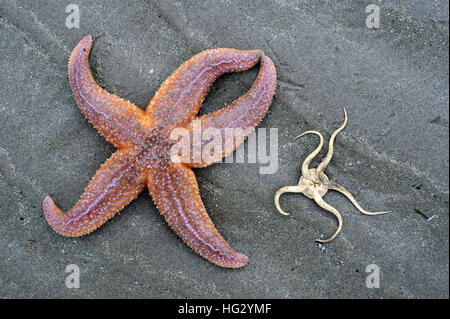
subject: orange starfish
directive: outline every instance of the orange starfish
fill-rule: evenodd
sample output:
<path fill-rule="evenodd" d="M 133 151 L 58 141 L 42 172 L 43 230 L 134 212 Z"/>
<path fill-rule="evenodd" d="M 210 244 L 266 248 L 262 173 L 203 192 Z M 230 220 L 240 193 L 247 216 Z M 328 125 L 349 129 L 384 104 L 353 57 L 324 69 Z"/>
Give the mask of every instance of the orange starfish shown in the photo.
<path fill-rule="evenodd" d="M 180 66 L 161 86 L 149 104 L 146 113 L 133 104 L 104 90 L 95 82 L 88 65 L 88 58 L 92 43 L 92 36 L 86 36 L 75 47 L 69 60 L 68 70 L 70 82 L 77 104 L 88 120 L 117 150 L 101 167 L 90 182 L 81 198 L 69 212 L 63 213 L 48 196 L 44 199 L 43 208 L 47 221 L 54 230 L 63 236 L 82 236 L 95 230 L 111 218 L 147 187 L 152 198 L 167 222 L 175 231 L 194 251 L 215 264 L 223 267 L 238 268 L 247 264 L 248 258 L 232 249 L 219 233 L 208 216 L 199 194 L 198 184 L 191 167 L 205 167 L 217 162 L 218 158 L 194 162 L 188 159 L 178 164 L 171 160 L 170 149 L 176 142 L 170 136 L 172 129 L 181 127 L 193 132 L 195 120 L 199 120 L 203 128 L 216 128 L 223 136 L 227 128 L 241 128 L 246 135 L 236 141 L 240 144 L 262 119 L 270 106 L 276 85 L 276 71 L 272 61 L 259 50 L 242 51 L 233 49 L 217 49 L 201 52 Z M 222 74 L 247 70 L 260 62 L 260 71 L 250 91 L 227 107 L 200 117 L 196 115 L 211 84 Z M 225 145 L 220 154 L 220 158 L 232 152 L 237 145 Z M 206 141 L 201 140 L 201 148 L 206 147 Z"/>

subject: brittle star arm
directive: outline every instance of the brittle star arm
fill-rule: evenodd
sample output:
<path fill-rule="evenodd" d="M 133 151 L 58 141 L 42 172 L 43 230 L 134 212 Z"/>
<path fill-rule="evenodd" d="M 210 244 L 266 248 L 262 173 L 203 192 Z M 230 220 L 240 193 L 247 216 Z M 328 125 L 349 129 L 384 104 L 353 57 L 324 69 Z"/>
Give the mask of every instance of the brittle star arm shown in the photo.
<path fill-rule="evenodd" d="M 68 69 L 70 84 L 77 104 L 91 124 L 111 143 L 117 147 L 127 146 L 136 136 L 142 128 L 140 122 L 144 121 L 144 117 L 145 113 L 134 104 L 104 90 L 96 83 L 89 68 L 88 59 L 92 44 L 92 40 L 91 36 L 85 36 L 74 49 L 69 60 Z"/>
<path fill-rule="evenodd" d="M 61 235 L 72 237 L 81 236 L 91 232 L 99 227 L 111 218 L 132 200 L 145 188 L 146 175 L 144 167 L 139 167 L 127 150 L 117 150 L 100 168 L 90 182 L 80 199 L 69 212 L 64 213 L 56 206 L 51 198 L 47 196 L 43 203 L 43 208 L 45 217 L 52 228 Z"/>
<path fill-rule="evenodd" d="M 295 139 L 304 135 L 309 134 L 314 134 L 318 136 L 320 140 L 319 144 L 313 152 L 305 158 L 301 168 L 302 176 L 303 176 L 308 179 L 312 178 L 311 174 L 309 170 L 309 165 L 312 159 L 319 153 L 322 148 L 323 144 L 323 137 L 320 132 L 314 131 L 307 131 L 294 138 Z"/>
<path fill-rule="evenodd" d="M 365 210 L 358 204 L 356 200 L 347 189 L 342 186 L 338 184 L 330 181 L 328 185 L 329 189 L 337 191 L 341 193 L 346 196 L 357 209 L 362 213 L 368 215 L 378 215 L 383 214 L 390 213 L 390 211 L 378 212 L 370 212 Z"/>
<path fill-rule="evenodd" d="M 322 197 L 317 193 L 315 193 L 313 197 L 315 201 L 319 206 L 335 215 L 338 221 L 338 227 L 334 234 L 329 238 L 325 240 L 317 239 L 315 240 L 322 243 L 326 243 L 331 241 L 338 235 L 341 230 L 343 221 L 341 216 L 339 212 L 333 207 L 324 201 Z"/>
<path fill-rule="evenodd" d="M 347 121 L 347 113 L 344 107 L 344 112 L 345 116 L 344 123 L 339 128 L 335 130 L 330 138 L 329 143 L 328 153 L 327 154 L 320 164 L 318 165 L 317 170 L 318 174 L 319 174 L 324 171 L 327 166 L 331 160 L 332 158 L 334 145 L 334 141 L 338 133 L 343 130 L 346 125 Z"/>
<path fill-rule="evenodd" d="M 202 128 L 205 132 L 209 129 L 218 133 L 218 136 L 210 141 L 201 140 L 201 147 L 197 148 L 202 154 L 197 154 L 193 151 L 190 160 L 184 164 L 190 167 L 205 167 L 215 163 L 231 153 L 241 144 L 260 122 L 266 113 L 271 103 L 275 91 L 276 83 L 276 70 L 274 65 L 270 58 L 263 55 L 261 58 L 261 64 L 259 73 L 251 89 L 243 96 L 234 101 L 231 105 L 209 114 L 197 118 L 198 120 L 191 123 L 188 128 L 190 137 L 194 135 L 194 126 L 196 122 L 201 123 Z M 213 156 L 209 156 L 209 149 L 216 149 Z M 230 139 L 230 132 L 233 136 Z M 208 151 L 204 149 L 208 146 Z"/>
<path fill-rule="evenodd" d="M 149 192 L 158 208 L 161 213 L 167 222 L 182 239 L 196 252 L 210 261 L 222 267 L 235 268 L 241 267 L 248 263 L 248 257 L 233 250 L 216 229 L 208 215 L 200 197 L 197 181 L 192 170 L 182 164 L 169 163 L 166 165 L 161 165 L 150 170 L 148 181 L 148 186 Z"/>
<path fill-rule="evenodd" d="M 296 185 L 298 186 L 286 186 L 279 189 L 276 193 L 274 199 L 277 210 L 282 214 L 287 216 L 290 214 L 285 212 L 281 209 L 279 202 L 279 200 L 280 196 L 285 193 L 301 193 L 304 191 L 304 187 L 302 186 Z"/>
<path fill-rule="evenodd" d="M 211 85 L 217 78 L 225 73 L 243 71 L 253 67 L 259 61 L 262 54 L 262 50 L 250 50 L 246 51 L 222 48 L 204 51 L 196 55 L 184 63 L 175 71 L 171 74 L 158 90 L 150 102 L 147 108 L 146 114 L 153 119 L 158 125 L 163 124 L 173 124 L 176 126 L 191 120 L 198 112 L 205 96 Z"/>

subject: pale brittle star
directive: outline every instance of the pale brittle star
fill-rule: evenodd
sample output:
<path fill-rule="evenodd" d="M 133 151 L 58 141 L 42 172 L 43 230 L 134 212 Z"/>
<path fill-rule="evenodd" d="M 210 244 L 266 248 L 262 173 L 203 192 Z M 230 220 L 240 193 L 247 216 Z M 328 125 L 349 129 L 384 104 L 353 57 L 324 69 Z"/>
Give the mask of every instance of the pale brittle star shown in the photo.
<path fill-rule="evenodd" d="M 329 238 L 324 240 L 319 239 L 315 240 L 322 243 L 331 242 L 339 233 L 342 227 L 342 218 L 339 211 L 324 201 L 323 196 L 330 190 L 338 191 L 347 197 L 356 208 L 362 213 L 368 215 L 375 215 L 384 214 L 390 212 L 370 212 L 363 209 L 349 192 L 349 191 L 342 186 L 330 180 L 324 172 L 325 169 L 330 162 L 333 154 L 333 147 L 334 141 L 338 133 L 343 130 L 347 122 L 347 113 L 344 107 L 345 120 L 343 124 L 338 129 L 334 131 L 330 138 L 328 152 L 317 168 L 309 168 L 310 161 L 319 153 L 323 146 L 323 136 L 318 131 L 307 131 L 296 137 L 297 138 L 307 134 L 314 134 L 318 136 L 320 140 L 318 147 L 304 160 L 301 169 L 302 175 L 300 178 L 297 186 L 286 186 L 281 188 L 276 192 L 274 200 L 277 210 L 284 215 L 290 215 L 281 209 L 279 202 L 280 196 L 285 193 L 301 193 L 307 197 L 314 200 L 319 206 L 335 215 L 338 221 L 338 227 L 334 234 Z"/>

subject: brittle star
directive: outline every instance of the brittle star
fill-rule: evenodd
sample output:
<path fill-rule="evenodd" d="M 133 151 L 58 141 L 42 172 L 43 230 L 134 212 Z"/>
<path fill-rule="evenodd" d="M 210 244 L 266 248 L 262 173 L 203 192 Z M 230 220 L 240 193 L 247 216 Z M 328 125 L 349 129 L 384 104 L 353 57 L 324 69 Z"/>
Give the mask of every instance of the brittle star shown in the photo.
<path fill-rule="evenodd" d="M 346 196 L 357 209 L 362 213 L 368 215 L 376 215 L 388 213 L 390 211 L 380 212 L 370 212 L 363 209 L 357 202 L 347 189 L 340 185 L 330 180 L 324 172 L 325 169 L 330 162 L 333 154 L 333 147 L 334 141 L 338 133 L 343 130 L 347 122 L 347 113 L 344 107 L 345 120 L 343 124 L 338 129 L 334 131 L 330 138 L 328 152 L 317 168 L 309 168 L 310 161 L 321 151 L 323 144 L 323 136 L 318 131 L 307 131 L 296 137 L 294 139 L 307 134 L 314 134 L 318 136 L 320 140 L 318 147 L 304 160 L 301 169 L 302 175 L 300 178 L 297 186 L 286 186 L 281 188 L 276 192 L 274 200 L 277 210 L 284 215 L 290 215 L 281 209 L 279 202 L 279 197 L 285 193 L 301 193 L 307 197 L 314 200 L 319 206 L 335 215 L 338 221 L 338 227 L 334 234 L 329 238 L 324 240 L 319 239 L 315 240 L 322 243 L 331 242 L 339 233 L 342 227 L 342 218 L 339 211 L 324 201 L 323 196 L 330 190 L 334 190 L 339 192 Z"/>

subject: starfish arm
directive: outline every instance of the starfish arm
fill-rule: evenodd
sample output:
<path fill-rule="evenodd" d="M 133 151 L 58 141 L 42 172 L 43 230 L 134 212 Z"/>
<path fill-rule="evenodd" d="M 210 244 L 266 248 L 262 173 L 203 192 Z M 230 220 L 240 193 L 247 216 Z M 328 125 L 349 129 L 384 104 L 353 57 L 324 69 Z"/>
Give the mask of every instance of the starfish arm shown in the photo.
<path fill-rule="evenodd" d="M 279 189 L 276 193 L 274 199 L 275 205 L 277 209 L 279 212 L 280 213 L 287 216 L 290 214 L 285 212 L 281 209 L 281 207 L 279 201 L 280 196 L 285 193 L 301 193 L 304 191 L 304 187 L 302 186 L 297 186 L 286 186 Z"/>
<path fill-rule="evenodd" d="M 81 198 L 69 212 L 63 213 L 54 203 L 50 197 L 46 197 L 43 203 L 43 208 L 46 219 L 52 228 L 61 235 L 72 237 L 81 236 L 91 232 L 99 227 L 111 218 L 139 194 L 145 188 L 146 174 L 143 168 L 139 166 L 128 152 L 122 150 L 118 150 L 102 165 L 90 182 Z"/>
<path fill-rule="evenodd" d="M 320 164 L 318 165 L 317 170 L 318 174 L 319 174 L 324 171 L 327 166 L 331 160 L 333 153 L 334 141 L 338 133 L 343 130 L 347 123 L 347 113 L 345 109 L 344 107 L 344 110 L 345 118 L 343 124 L 339 128 L 335 130 L 330 138 L 329 143 L 328 153 L 327 154 Z"/>
<path fill-rule="evenodd" d="M 231 105 L 209 114 L 196 118 L 200 122 L 202 127 L 202 131 L 210 130 L 215 136 L 212 141 L 203 139 L 200 146 L 197 150 L 202 154 L 197 154 L 195 148 L 191 153 L 192 157 L 185 164 L 190 167 L 205 167 L 215 163 L 231 153 L 241 144 L 254 129 L 264 117 L 271 103 L 276 87 L 276 70 L 274 65 L 270 58 L 266 56 L 262 56 L 260 70 L 256 80 L 250 90 L 243 96 L 234 101 Z M 190 136 L 195 135 L 194 126 L 196 121 L 192 121 L 189 126 Z M 205 150 L 205 146 L 215 150 L 212 156 Z"/>
<path fill-rule="evenodd" d="M 92 44 L 92 40 L 91 36 L 85 36 L 73 50 L 69 60 L 68 69 L 70 84 L 77 104 L 91 124 L 111 143 L 117 147 L 129 145 L 130 141 L 136 139 L 141 129 L 140 122 L 144 121 L 144 112 L 133 104 L 125 100 L 102 89 L 95 81 L 89 68 L 88 61 L 89 54 Z"/>
<path fill-rule="evenodd" d="M 213 263 L 220 266 L 230 268 L 236 268 L 244 266 L 248 262 L 248 258 L 244 255 L 234 251 L 218 232 L 208 216 L 199 194 L 198 185 L 193 171 L 189 168 L 181 164 L 175 164 L 171 163 L 166 166 L 151 169 L 148 178 L 148 189 L 156 205 L 167 222 L 184 241 L 188 245 L 196 252 Z"/>
<path fill-rule="evenodd" d="M 154 96 L 148 106 L 146 113 L 149 117 L 155 121 L 156 125 L 167 124 L 180 124 L 190 120 L 197 114 L 203 100 L 212 83 L 220 76 L 225 73 L 243 71 L 253 67 L 259 60 L 262 54 L 262 50 L 253 50 L 245 51 L 223 48 L 204 51 L 196 55 L 184 63 L 163 83 Z"/>
<path fill-rule="evenodd" d="M 315 131 L 307 131 L 294 138 L 296 138 L 300 137 L 306 134 L 314 134 L 318 136 L 320 141 L 319 140 L 319 144 L 316 148 L 311 154 L 306 157 L 301 167 L 302 175 L 303 176 L 308 179 L 312 179 L 312 177 L 309 169 L 309 165 L 312 159 L 319 153 L 322 148 L 323 144 L 323 137 L 319 132 Z"/>
<path fill-rule="evenodd" d="M 383 214 L 390 213 L 390 211 L 376 212 L 370 212 L 363 209 L 352 195 L 347 189 L 340 185 L 335 183 L 331 183 L 328 185 L 329 189 L 337 191 L 341 193 L 346 196 L 357 209 L 362 213 L 368 215 L 378 215 Z"/>
<path fill-rule="evenodd" d="M 317 239 L 316 241 L 323 243 L 326 243 L 331 241 L 338 235 L 341 230 L 342 226 L 342 218 L 339 212 L 333 207 L 324 201 L 322 197 L 317 193 L 315 193 L 313 198 L 318 205 L 324 209 L 332 213 L 337 218 L 338 222 L 338 227 L 334 234 L 329 238 L 325 240 Z"/>

